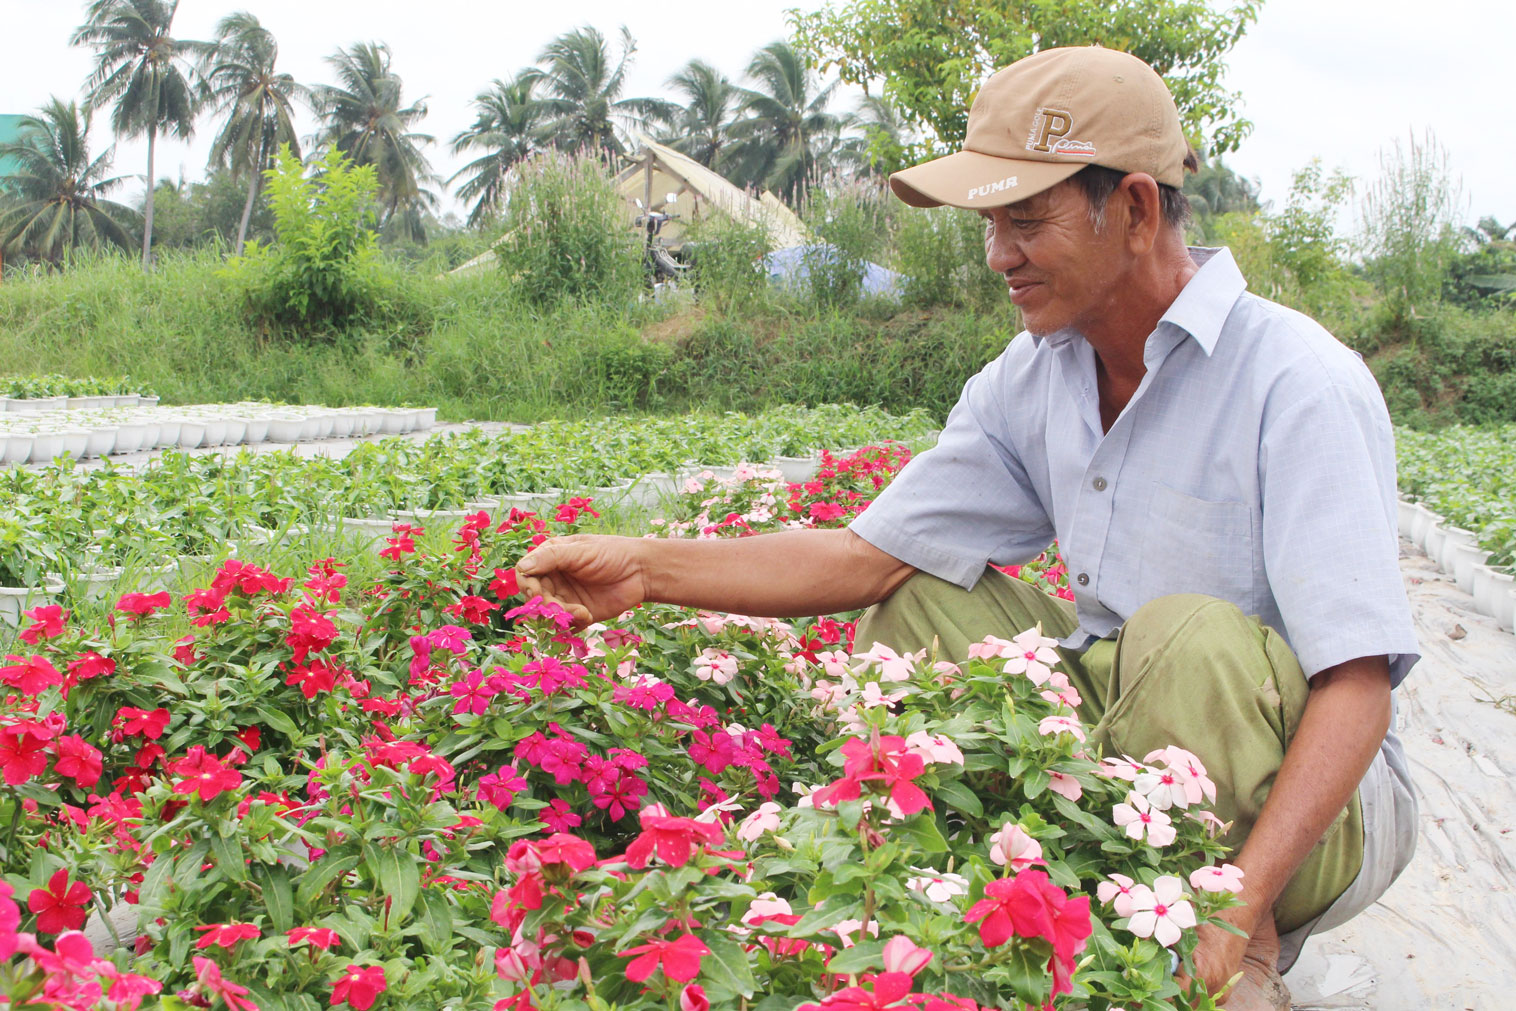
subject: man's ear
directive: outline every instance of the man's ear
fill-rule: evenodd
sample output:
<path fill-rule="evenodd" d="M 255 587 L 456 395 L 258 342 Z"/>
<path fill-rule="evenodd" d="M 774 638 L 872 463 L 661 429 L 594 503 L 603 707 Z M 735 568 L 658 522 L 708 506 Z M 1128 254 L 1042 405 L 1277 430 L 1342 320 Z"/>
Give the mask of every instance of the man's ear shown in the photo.
<path fill-rule="evenodd" d="M 1128 251 L 1135 255 L 1146 255 L 1155 245 L 1162 217 L 1159 185 L 1152 176 L 1145 173 L 1129 173 L 1123 179 L 1112 196 L 1120 199 L 1120 222 L 1124 228 Z"/>

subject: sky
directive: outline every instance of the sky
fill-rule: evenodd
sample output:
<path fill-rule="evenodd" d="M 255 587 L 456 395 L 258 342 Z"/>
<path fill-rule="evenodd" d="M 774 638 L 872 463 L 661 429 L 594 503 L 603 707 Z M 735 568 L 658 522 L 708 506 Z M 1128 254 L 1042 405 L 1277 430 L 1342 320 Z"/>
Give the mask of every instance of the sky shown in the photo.
<path fill-rule="evenodd" d="M 1516 36 L 1516 5 L 1504 0 L 1440 0 L 1434 5 L 1406 0 L 1265 0 L 1257 23 L 1229 55 L 1226 86 L 1240 93 L 1243 113 L 1256 124 L 1252 135 L 1225 162 L 1260 184 L 1264 200 L 1283 207 L 1294 172 L 1315 158 L 1356 178 L 1360 194 L 1379 176 L 1381 151 L 1431 134 L 1447 153 L 1469 223 L 1490 213 L 1506 224 L 1516 220 L 1516 190 L 1509 167 L 1516 164 L 1516 136 L 1506 104 L 1510 75 L 1500 55 Z M 422 128 L 439 142 L 429 151 L 434 167 L 447 178 L 468 160 L 451 154 L 449 141 L 474 120 L 471 99 L 490 83 L 532 63 L 550 39 L 578 25 L 595 25 L 611 38 L 624 23 L 638 42 L 626 95 L 664 94 L 664 81 L 692 58 L 703 58 L 737 79 L 756 48 L 787 34 L 786 9 L 820 7 L 819 0 L 754 0 L 685 6 L 698 15 L 683 21 L 669 4 L 637 0 L 572 0 L 562 3 L 459 0 L 181 0 L 175 26 L 180 37 L 209 39 L 219 18 L 239 7 L 255 13 L 280 41 L 280 68 L 307 84 L 333 82 L 325 57 L 357 41 L 387 41 L 410 102 L 424 98 L 430 112 Z M 78 97 L 92 65 L 92 53 L 66 44 L 70 33 L 83 19 L 85 0 L 0 0 L 0 21 L 7 29 L 7 59 L 0 66 L 0 112 L 31 113 L 51 95 Z M 159 176 L 202 179 L 213 129 L 205 119 L 192 141 L 160 140 L 157 162 Z M 146 169 L 146 141 L 118 144 L 114 170 L 139 177 Z M 110 141 L 103 116 L 93 139 L 97 145 Z M 449 197 L 445 209 L 465 210 Z"/>

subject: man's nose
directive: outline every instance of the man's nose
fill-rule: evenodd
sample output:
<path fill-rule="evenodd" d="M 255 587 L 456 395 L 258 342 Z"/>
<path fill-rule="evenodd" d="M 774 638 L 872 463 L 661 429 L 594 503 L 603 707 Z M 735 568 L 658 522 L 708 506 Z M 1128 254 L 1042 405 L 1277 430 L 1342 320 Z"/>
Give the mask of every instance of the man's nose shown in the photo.
<path fill-rule="evenodd" d="M 1026 260 L 1023 252 L 1008 228 L 995 228 L 987 238 L 985 243 L 986 261 L 989 268 L 997 273 L 1005 274 L 1019 266 Z"/>

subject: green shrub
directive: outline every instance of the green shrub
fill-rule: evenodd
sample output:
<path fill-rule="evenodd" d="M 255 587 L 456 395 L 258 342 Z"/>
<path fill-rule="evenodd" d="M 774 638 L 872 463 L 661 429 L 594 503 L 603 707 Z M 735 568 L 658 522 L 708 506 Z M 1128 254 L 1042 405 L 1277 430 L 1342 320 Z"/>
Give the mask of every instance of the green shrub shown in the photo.
<path fill-rule="evenodd" d="M 767 293 L 768 282 L 760 260 L 771 251 L 767 231 L 761 224 L 736 220 L 725 215 L 711 214 L 692 224 L 686 234 L 686 255 L 693 265 L 692 278 L 700 300 L 717 311 L 725 311 Z"/>
<path fill-rule="evenodd" d="M 856 303 L 862 294 L 862 282 L 869 263 L 886 259 L 894 199 L 877 180 L 860 179 L 844 184 L 809 189 L 803 218 L 820 242 L 807 248 L 803 258 L 802 294 L 816 307 L 841 307 Z"/>
<path fill-rule="evenodd" d="M 563 301 L 597 301 L 620 306 L 635 298 L 643 283 L 642 240 L 629 221 L 626 202 L 615 189 L 605 164 L 596 159 L 548 152 L 520 166 L 503 218 L 505 234 L 495 248 L 502 269 L 527 302 L 547 306 Z"/>
<path fill-rule="evenodd" d="M 1362 206 L 1363 240 L 1367 271 L 1385 298 L 1393 320 L 1401 325 L 1433 308 L 1440 300 L 1449 268 L 1462 243 L 1455 225 L 1462 212 L 1460 190 L 1453 178 L 1447 152 L 1429 132 L 1419 145 L 1413 136 L 1406 148 L 1397 141 L 1390 150 L 1380 153 L 1381 174 L 1367 192 Z"/>
<path fill-rule="evenodd" d="M 308 170 L 284 147 L 268 175 L 267 194 L 274 214 L 276 241 L 272 245 L 250 242 L 245 255 L 230 262 L 225 273 L 241 290 L 254 316 L 307 334 L 324 329 L 367 325 L 386 315 L 395 286 L 378 260 L 375 234 L 371 227 L 376 206 L 377 182 L 373 166 L 355 166 L 334 148 Z"/>
<path fill-rule="evenodd" d="M 898 214 L 894 245 L 896 256 L 895 267 L 903 276 L 903 299 L 907 304 L 921 306 L 956 306 L 985 308 L 1006 302 L 1007 294 L 1003 279 L 984 264 L 984 221 L 976 212 L 945 206 L 939 208 L 903 210 Z"/>

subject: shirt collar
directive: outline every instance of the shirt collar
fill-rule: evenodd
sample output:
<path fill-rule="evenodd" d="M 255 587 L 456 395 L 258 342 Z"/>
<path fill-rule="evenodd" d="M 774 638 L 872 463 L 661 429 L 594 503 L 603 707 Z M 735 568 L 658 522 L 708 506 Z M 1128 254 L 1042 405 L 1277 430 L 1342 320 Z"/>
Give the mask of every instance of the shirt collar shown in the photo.
<path fill-rule="evenodd" d="M 1221 329 L 1246 284 L 1228 248 L 1188 247 L 1188 252 L 1199 269 L 1190 279 L 1160 320 L 1160 325 L 1168 323 L 1191 336 L 1208 356 L 1212 353 L 1219 339 Z M 1077 330 L 1066 328 L 1045 336 L 1050 346 L 1058 347 L 1081 335 Z M 1033 343 L 1040 344 L 1044 338 L 1033 333 Z"/>

